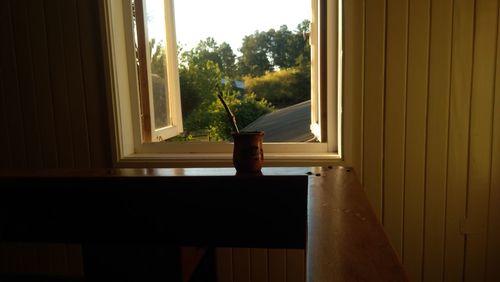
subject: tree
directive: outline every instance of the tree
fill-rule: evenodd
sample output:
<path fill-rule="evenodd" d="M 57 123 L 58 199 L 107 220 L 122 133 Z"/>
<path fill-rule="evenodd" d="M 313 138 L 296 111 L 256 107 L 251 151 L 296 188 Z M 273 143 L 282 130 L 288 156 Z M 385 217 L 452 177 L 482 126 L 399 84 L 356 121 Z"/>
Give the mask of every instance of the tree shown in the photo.
<path fill-rule="evenodd" d="M 266 32 L 261 32 L 257 31 L 253 34 L 244 37 L 240 51 L 243 54 L 238 58 L 239 75 L 255 77 L 264 75 L 267 72 L 299 66 L 305 67 L 310 66 L 310 48 L 305 35 L 309 33 L 310 23 L 307 19 L 299 24 L 294 32 L 290 31 L 286 25 L 282 25 L 278 30 L 271 29 Z"/>
<path fill-rule="evenodd" d="M 295 32 L 292 39 L 292 49 L 298 51 L 297 55 L 295 57 L 295 65 L 304 71 L 310 72 L 311 54 L 310 46 L 308 42 L 310 31 L 310 20 L 305 20 L 298 24 Z"/>
<path fill-rule="evenodd" d="M 239 74 L 242 76 L 248 75 L 253 77 L 262 75 L 269 71 L 273 71 L 273 66 L 269 59 L 269 35 L 265 32 L 260 32 L 256 31 L 254 34 L 243 37 L 242 47 L 238 50 L 243 54 L 239 58 L 238 62 Z"/>
<path fill-rule="evenodd" d="M 216 100 L 206 107 L 201 107 L 195 110 L 186 120 L 186 126 L 189 128 L 203 129 L 208 131 L 209 140 L 214 141 L 230 140 L 231 136 L 232 128 L 228 120 L 224 107 L 220 101 Z M 224 99 L 236 118 L 238 127 L 243 128 L 254 121 L 261 116 L 274 110 L 271 104 L 264 99 L 259 100 L 252 94 L 241 97 L 240 93 L 232 89 L 229 83 L 224 86 L 223 95 Z"/>
<path fill-rule="evenodd" d="M 299 50 L 295 50 L 292 45 L 293 41 L 293 35 L 291 31 L 289 31 L 286 25 L 282 25 L 279 30 L 275 31 L 274 29 L 269 30 L 268 33 L 270 39 L 269 44 L 269 52 L 272 58 L 273 64 L 274 66 L 280 68 L 278 69 L 293 67 L 295 64 L 295 58 L 297 57 Z"/>
<path fill-rule="evenodd" d="M 181 102 L 183 113 L 183 117 L 186 119 L 196 108 L 203 108 L 212 103 L 216 98 L 216 90 L 221 81 L 222 75 L 217 64 L 209 60 L 204 64 L 200 65 L 192 63 L 187 66 L 181 66 L 179 69 L 179 74 L 181 97 Z"/>
<path fill-rule="evenodd" d="M 165 47 L 163 41 L 156 42 L 154 38 L 149 41 L 149 50 L 151 58 L 151 70 L 152 74 L 155 74 L 163 78 L 165 77 Z"/>
<path fill-rule="evenodd" d="M 235 61 L 236 57 L 233 52 L 229 44 L 225 42 L 219 45 L 217 43 L 213 38 L 209 37 L 204 40 L 200 41 L 196 47 L 189 51 L 183 52 L 181 55 L 181 60 L 183 64 L 187 65 L 187 67 L 196 66 L 201 66 L 206 65 L 208 61 L 215 63 L 218 67 L 223 76 L 228 76 L 233 77 L 235 73 L 236 69 Z"/>

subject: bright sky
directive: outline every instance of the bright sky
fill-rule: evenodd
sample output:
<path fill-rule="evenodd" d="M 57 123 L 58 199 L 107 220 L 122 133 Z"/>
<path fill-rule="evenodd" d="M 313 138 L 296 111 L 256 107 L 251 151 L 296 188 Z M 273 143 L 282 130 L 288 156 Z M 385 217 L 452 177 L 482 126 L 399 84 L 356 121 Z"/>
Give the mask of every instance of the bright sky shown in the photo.
<path fill-rule="evenodd" d="M 295 30 L 297 25 L 305 19 L 311 19 L 311 0 L 175 0 L 176 31 L 177 41 L 187 50 L 193 48 L 201 40 L 212 37 L 219 43 L 225 42 L 229 43 L 235 53 L 240 53 L 236 50 L 241 47 L 243 36 L 253 34 L 256 30 L 266 31 L 272 28 L 277 29 L 282 25 L 287 25 L 289 30 Z M 162 20 L 162 15 L 158 13 L 163 11 L 162 0 L 147 0 L 148 21 Z M 153 24 L 149 23 L 150 34 L 160 34 L 160 31 L 153 28 Z M 152 35 L 158 38 L 160 35 Z"/>

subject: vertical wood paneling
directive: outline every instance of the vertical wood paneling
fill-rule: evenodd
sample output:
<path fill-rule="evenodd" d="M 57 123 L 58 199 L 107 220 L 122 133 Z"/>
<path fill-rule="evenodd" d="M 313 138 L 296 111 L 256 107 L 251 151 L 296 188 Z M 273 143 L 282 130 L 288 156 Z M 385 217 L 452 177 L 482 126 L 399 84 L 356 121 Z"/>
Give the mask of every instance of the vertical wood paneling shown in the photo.
<path fill-rule="evenodd" d="M 12 152 L 9 137 L 9 132 L 7 131 L 8 125 L 7 120 L 8 118 L 6 106 L 6 94 L 7 96 L 4 78 L 3 61 L 0 65 L 0 128 L 3 130 L 0 130 L 0 147 L 4 149 L 4 159 L 0 163 L 0 168 L 8 167 L 12 167 Z M 3 52 L 3 49 L 0 49 L 0 52 Z M 2 23 L 0 21 L 0 26 Z"/>
<path fill-rule="evenodd" d="M 15 243 L 6 243 L 0 242 L 0 253 L 2 254 L 0 257 L 0 270 L 4 273 L 20 272 L 23 268 L 23 259 L 22 254 L 17 251 L 19 248 L 19 244 Z"/>
<path fill-rule="evenodd" d="M 467 209 L 467 222 L 474 222 L 474 228 L 466 238 L 466 248 L 465 281 L 484 281 L 485 277 L 486 253 L 486 238 L 490 182 L 491 149 L 493 113 L 495 71 L 496 57 L 498 1 L 476 0 L 475 19 L 474 58 L 472 88 L 470 131 L 469 170 Z"/>
<path fill-rule="evenodd" d="M 250 282 L 250 248 L 232 248 L 233 268 L 233 282 Z"/>
<path fill-rule="evenodd" d="M 100 30 L 98 9 L 99 1 L 77 0 L 79 34 L 80 38 L 82 67 L 86 102 L 87 123 L 89 132 L 90 154 L 92 167 L 109 167 L 112 165 L 111 156 L 111 145 L 108 122 L 107 103 L 105 89 L 102 49 L 100 33 L 95 31 Z"/>
<path fill-rule="evenodd" d="M 250 276 L 252 282 L 272 282 L 268 280 L 268 249 L 260 248 L 250 248 L 251 256 L 250 266 L 251 266 L 250 272 Z"/>
<path fill-rule="evenodd" d="M 82 250 L 81 245 L 77 244 L 66 244 L 66 251 L 68 264 L 67 273 L 68 276 L 75 276 L 82 277 L 84 276 Z"/>
<path fill-rule="evenodd" d="M 27 13 L 27 5 L 20 1 L 13 1 L 11 7 L 12 11 L 14 42 L 15 47 L 18 83 L 22 112 L 22 117 L 25 128 L 25 141 L 26 147 L 29 153 L 26 154 L 28 167 L 42 167 L 42 159 L 40 143 L 40 132 L 37 109 L 38 100 L 35 93 L 32 56 L 31 49 L 32 44 L 29 35 L 28 23 L 29 19 Z"/>
<path fill-rule="evenodd" d="M 217 279 L 218 282 L 232 281 L 273 282 L 301 282 L 305 281 L 305 269 L 306 265 L 304 249 L 294 249 L 240 248 L 216 248 L 216 255 Z"/>
<path fill-rule="evenodd" d="M 278 282 L 287 282 L 286 271 L 286 249 L 269 249 L 268 254 L 268 268 L 269 272 L 268 273 L 269 281 Z"/>
<path fill-rule="evenodd" d="M 216 248 L 216 261 L 217 281 L 220 282 L 232 282 L 233 280 L 232 253 L 232 249 L 230 248 Z"/>
<path fill-rule="evenodd" d="M 446 200 L 446 187 L 448 124 L 450 84 L 450 70 L 452 23 L 452 0 L 431 1 L 431 27 L 428 101 L 426 173 L 425 206 L 424 249 L 424 264 L 423 281 L 440 281 L 443 275 L 444 239 L 445 210 Z"/>
<path fill-rule="evenodd" d="M 6 152 L 0 162 L 0 166 L 26 168 L 69 167 L 107 167 L 111 166 L 108 126 L 107 99 L 104 85 L 103 64 L 101 48 L 98 6 L 100 1 L 83 1 L 77 6 L 76 1 L 18 0 L 4 2 L 0 14 L 0 30 L 4 39 L 0 45 L 0 95 L 0 125 L 2 129 L 0 145 Z M 82 276 L 82 266 L 80 246 L 61 244 L 0 244 L 0 270 L 12 273 L 30 273 L 34 274 Z"/>
<path fill-rule="evenodd" d="M 403 263 L 412 281 L 422 281 L 424 213 L 425 164 L 426 148 L 426 137 L 428 73 L 429 49 L 430 9 L 430 0 L 411 0 L 409 4 L 408 35 L 407 99 L 406 104 L 407 117 L 406 122 L 405 157 L 404 210 L 403 251 Z"/>
<path fill-rule="evenodd" d="M 86 100 L 84 92 L 83 83 L 82 66 L 79 37 L 78 20 L 78 16 L 76 10 L 76 4 L 75 0 L 60 0 L 59 7 L 61 12 L 62 28 L 62 34 L 64 42 L 64 49 L 63 51 L 65 64 L 67 83 L 67 90 L 66 95 L 69 103 L 71 124 L 71 134 L 73 138 L 73 150 L 75 158 L 75 167 L 90 167 L 90 152 L 86 116 Z"/>
<path fill-rule="evenodd" d="M 56 135 L 52 94 L 49 76 L 49 63 L 44 10 L 43 0 L 30 0 L 28 7 L 29 30 L 32 54 L 34 78 L 34 85 L 37 104 L 37 118 L 40 129 L 40 143 L 43 162 L 43 167 L 58 167 L 58 159 Z"/>
<path fill-rule="evenodd" d="M 73 149 L 73 142 L 71 116 L 69 100 L 67 96 L 68 92 L 68 81 L 66 71 L 65 50 L 64 46 L 62 28 L 62 12 L 57 1 L 45 1 L 45 16 L 47 27 L 47 34 L 50 68 L 50 83 L 52 87 L 52 92 L 54 112 L 56 135 L 58 147 L 59 166 L 66 168 L 75 167 L 75 159 Z"/>
<path fill-rule="evenodd" d="M 455 0 L 425 1 L 409 0 L 407 25 L 403 20 L 405 14 L 391 12 L 398 9 L 388 0 L 386 12 L 381 2 L 366 1 L 366 17 L 357 21 L 364 24 L 365 31 L 347 27 L 347 31 L 359 34 L 346 36 L 346 47 L 351 38 L 364 34 L 362 72 L 363 101 L 360 106 L 363 116 L 359 133 L 362 145 L 363 182 L 369 197 L 376 209 L 382 211 L 384 225 L 395 247 L 402 245 L 403 262 L 413 281 L 484 281 L 495 281 L 499 279 L 500 217 L 497 209 L 500 204 L 499 177 L 498 88 L 498 26 L 499 2 L 494 0 Z M 407 62 L 407 88 L 405 105 L 401 106 L 404 95 L 400 95 L 398 89 L 402 89 L 402 74 L 395 71 Z M 397 36 L 403 33 L 406 24 L 408 35 L 407 54 L 402 54 Z M 346 67 L 347 85 L 356 84 L 356 67 Z M 355 58 L 346 50 L 345 64 L 356 63 Z M 384 185 L 375 190 L 373 184 L 381 180 Z M 403 127 L 397 118 L 404 119 L 406 113 L 406 121 Z M 346 8 L 346 17 L 355 15 Z M 346 19 L 346 23 L 357 22 L 353 19 Z M 385 126 L 379 125 L 382 116 Z M 401 224 L 403 236 L 399 237 Z M 405 5 L 404 1 L 394 5 Z M 385 66 L 378 60 L 385 60 Z M 406 135 L 401 135 L 402 127 Z"/>
<path fill-rule="evenodd" d="M 343 98 L 345 110 L 342 112 L 346 115 L 344 119 L 343 133 L 346 140 L 350 140 L 353 142 L 343 142 L 346 162 L 353 166 L 360 180 L 363 180 L 362 152 L 363 116 L 362 95 L 364 82 L 362 78 L 363 72 L 364 20 L 364 0 L 354 0 L 343 2 L 344 14 L 343 18 L 344 44 L 344 59 L 343 72 L 343 90 L 345 94 Z"/>
<path fill-rule="evenodd" d="M 382 219 L 383 205 L 383 139 L 384 135 L 383 131 L 384 111 L 384 89 L 385 32 L 386 4 L 384 0 L 365 1 L 365 27 L 364 72 L 363 76 L 364 82 L 363 104 L 365 105 L 363 112 L 363 184 L 368 197 L 371 201 L 376 213 L 378 217 Z"/>
<path fill-rule="evenodd" d="M 28 164 L 26 155 L 25 134 L 25 126 L 23 118 L 23 112 L 18 84 L 16 56 L 14 42 L 12 14 L 10 1 L 6 1 L 0 11 L 0 17 L 2 22 L 0 29 L 2 36 L 5 40 L 0 44 L 3 73 L 4 85 L 3 94 L 5 113 L 7 127 L 5 128 L 9 134 L 9 139 L 10 149 L 13 154 L 11 163 L 12 167 L 27 167 Z"/>
<path fill-rule="evenodd" d="M 386 68 L 385 83 L 386 87 L 385 96 L 384 143 L 384 175 L 383 179 L 384 199 L 383 198 L 384 207 L 383 220 L 385 229 L 390 239 L 398 254 L 402 257 L 403 214 L 404 183 L 405 133 L 406 107 L 407 49 L 408 5 L 408 0 L 387 0 Z"/>
<path fill-rule="evenodd" d="M 305 250 L 301 249 L 286 249 L 286 282 L 305 282 Z M 254 281 L 261 281 L 259 280 L 251 280 Z"/>
<path fill-rule="evenodd" d="M 499 210 L 500 204 L 500 7 L 498 7 L 499 14 L 497 14 L 497 31 L 496 54 L 495 85 L 493 120 L 492 145 L 492 160 L 490 169 L 491 177 L 489 207 L 489 214 L 486 263 L 486 281 L 500 281 L 500 214 Z"/>
<path fill-rule="evenodd" d="M 453 44 L 451 84 L 448 159 L 448 172 L 446 217 L 444 281 L 457 281 L 462 280 L 463 274 L 465 237 L 460 231 L 460 223 L 465 217 L 465 212 L 467 184 L 468 158 L 467 154 L 468 146 L 471 88 L 472 82 L 472 69 L 474 6 L 474 0 L 455 0 L 453 18 Z"/>

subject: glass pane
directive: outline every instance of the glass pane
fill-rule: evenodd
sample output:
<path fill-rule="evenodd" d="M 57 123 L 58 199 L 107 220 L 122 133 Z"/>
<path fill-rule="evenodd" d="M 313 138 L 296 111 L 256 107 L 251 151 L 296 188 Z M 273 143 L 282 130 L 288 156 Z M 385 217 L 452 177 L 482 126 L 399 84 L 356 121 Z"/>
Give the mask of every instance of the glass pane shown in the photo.
<path fill-rule="evenodd" d="M 175 4 L 176 33 L 179 49 L 179 70 L 184 130 L 184 135 L 174 141 L 231 141 L 231 128 L 223 107 L 217 97 L 218 92 L 223 92 L 224 98 L 236 117 L 239 129 L 243 131 L 265 131 L 264 142 L 308 142 L 315 141 L 310 129 L 311 117 L 311 78 L 310 71 L 311 67 L 309 39 L 311 15 L 311 0 L 177 0 Z"/>
<path fill-rule="evenodd" d="M 148 38 L 151 72 L 151 83 L 153 98 L 154 124 L 154 129 L 158 129 L 170 125 L 168 98 L 168 85 L 166 77 L 166 71 L 165 48 L 166 39 L 164 5 L 163 0 L 146 0 L 145 2 L 147 27 L 148 33 L 147 39 Z"/>

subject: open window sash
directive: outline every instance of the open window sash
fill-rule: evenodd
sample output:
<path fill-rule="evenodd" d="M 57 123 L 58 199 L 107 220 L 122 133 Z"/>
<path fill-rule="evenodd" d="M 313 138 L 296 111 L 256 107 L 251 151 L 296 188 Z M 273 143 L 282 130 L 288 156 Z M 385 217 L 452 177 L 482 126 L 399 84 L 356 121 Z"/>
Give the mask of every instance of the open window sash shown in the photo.
<path fill-rule="evenodd" d="M 134 0 L 135 9 L 137 48 L 136 54 L 138 63 L 137 69 L 139 78 L 142 142 L 157 142 L 165 140 L 178 135 L 183 132 L 183 126 L 180 93 L 177 56 L 177 50 L 175 34 L 175 23 L 173 5 L 173 1 L 163 1 L 164 21 L 164 36 L 165 40 L 164 47 L 163 73 L 152 70 L 152 51 L 153 46 L 150 46 L 152 38 L 148 33 L 148 24 L 146 20 L 148 12 L 147 5 L 149 0 Z"/>

